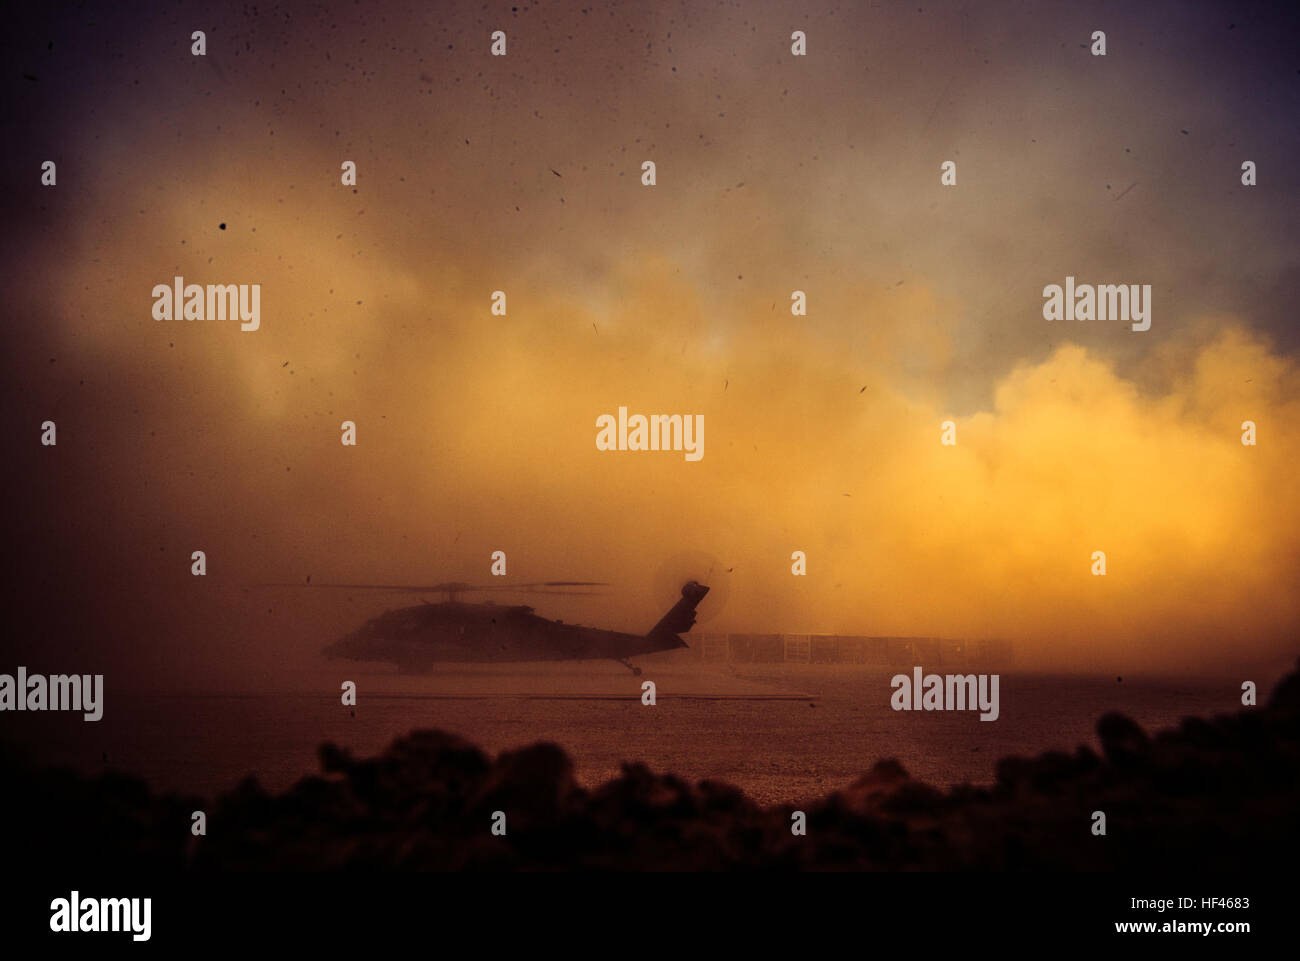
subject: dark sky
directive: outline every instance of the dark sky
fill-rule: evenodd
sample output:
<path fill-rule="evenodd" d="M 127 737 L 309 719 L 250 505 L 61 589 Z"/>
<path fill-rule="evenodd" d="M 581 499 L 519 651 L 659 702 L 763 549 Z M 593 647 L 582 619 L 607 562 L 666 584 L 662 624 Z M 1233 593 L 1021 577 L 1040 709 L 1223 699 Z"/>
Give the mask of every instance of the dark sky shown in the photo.
<path fill-rule="evenodd" d="M 389 601 L 258 590 L 261 581 L 483 581 L 492 550 L 507 551 L 511 579 L 590 578 L 615 582 L 608 598 L 538 602 L 544 614 L 621 629 L 647 629 L 669 604 L 656 585 L 681 551 L 707 551 L 733 571 L 715 629 L 1013 637 L 1036 666 L 1172 670 L 1288 656 L 1300 622 L 1296 336 L 1300 41 L 1295 4 L 798 4 L 365 4 L 209 8 L 176 3 L 153 15 L 59 4 L 15 13 L 5 33 L 4 285 L 8 324 L 0 387 L 8 422 L 2 470 L 12 561 L 5 588 L 16 658 L 36 671 L 115 670 L 124 687 L 275 679 Z M 705 458 L 596 451 L 594 419 L 623 405 L 634 412 L 704 414 Z M 189 283 L 262 284 L 260 331 L 221 321 L 153 320 L 151 289 L 181 274 Z M 1044 321 L 1042 288 L 1078 281 L 1152 285 L 1152 329 L 1138 333 L 1119 321 Z M 790 576 L 791 551 L 808 552 L 808 577 Z M 489 56 L 490 33 L 507 31 L 508 56 Z M 356 449 L 338 443 L 343 419 L 359 425 Z M 808 317 L 790 316 L 791 291 L 808 293 Z M 1090 576 L 1092 551 L 1107 551 L 1108 577 Z M 208 552 L 208 576 L 189 575 L 194 549 Z M 940 422 L 957 423 L 958 446 L 939 445 Z M 57 422 L 58 447 L 40 446 L 42 421 Z M 356 191 L 338 181 L 343 160 L 358 166 Z M 1259 446 L 1240 444 L 1242 421 L 1257 422 Z M 42 161 L 57 162 L 58 186 L 40 185 Z M 807 33 L 808 56 L 791 56 L 791 31 Z M 206 31 L 207 56 L 191 56 L 191 31 Z M 1092 31 L 1106 31 L 1107 56 L 1089 54 Z M 957 187 L 939 185 L 945 160 L 957 163 Z M 1258 187 L 1241 185 L 1244 160 L 1258 165 Z M 657 185 L 640 185 L 642 161 L 657 163 Z M 496 289 L 509 297 L 505 318 L 488 310 Z"/>

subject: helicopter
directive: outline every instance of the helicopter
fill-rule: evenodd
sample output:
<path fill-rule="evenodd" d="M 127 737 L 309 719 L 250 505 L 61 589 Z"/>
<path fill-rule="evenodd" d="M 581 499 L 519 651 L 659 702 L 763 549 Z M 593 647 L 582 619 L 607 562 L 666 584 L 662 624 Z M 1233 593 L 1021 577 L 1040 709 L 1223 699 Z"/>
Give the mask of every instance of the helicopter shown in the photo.
<path fill-rule="evenodd" d="M 630 657 L 688 647 L 679 635 L 688 632 L 696 621 L 696 608 L 711 589 L 691 579 L 682 586 L 679 597 L 665 615 L 644 635 L 569 624 L 539 616 L 531 606 L 464 602 L 459 595 L 470 592 L 501 591 L 568 595 L 597 593 L 569 589 L 609 586 L 603 582 L 555 581 L 486 586 L 455 582 L 423 586 L 342 584 L 296 585 L 323 588 L 446 595 L 444 600 L 386 611 L 322 650 L 330 658 L 393 663 L 404 674 L 430 674 L 437 663 L 546 661 L 561 660 L 615 660 L 640 677 L 641 670 L 628 662 Z"/>

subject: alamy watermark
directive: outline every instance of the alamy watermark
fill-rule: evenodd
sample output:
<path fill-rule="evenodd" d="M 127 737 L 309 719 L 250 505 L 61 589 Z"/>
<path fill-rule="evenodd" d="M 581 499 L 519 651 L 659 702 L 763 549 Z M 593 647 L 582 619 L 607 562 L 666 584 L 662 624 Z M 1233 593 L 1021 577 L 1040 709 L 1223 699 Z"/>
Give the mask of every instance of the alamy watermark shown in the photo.
<path fill-rule="evenodd" d="M 1121 320 L 1131 322 L 1132 331 L 1147 331 L 1151 324 L 1151 285 L 1076 285 L 1074 276 L 1067 276 L 1065 286 L 1053 284 L 1043 287 L 1043 317 L 1047 320 Z"/>
<path fill-rule="evenodd" d="M 629 417 L 625 406 L 619 406 L 618 415 L 602 414 L 596 419 L 597 435 L 595 440 L 597 449 L 603 451 L 683 451 L 687 461 L 700 461 L 704 454 L 704 414 L 671 415 L 659 414 L 646 415 L 634 414 Z"/>
<path fill-rule="evenodd" d="M 151 312 L 155 320 L 218 320 L 237 319 L 241 321 L 240 330 L 255 331 L 260 328 L 260 284 L 216 285 L 185 284 L 182 276 L 175 276 L 172 285 L 158 284 L 151 290 L 155 301 Z"/>
<path fill-rule="evenodd" d="M 980 721 L 996 721 L 999 715 L 999 687 L 1000 675 L 994 674 L 941 675 L 933 674 L 924 675 L 921 666 L 915 666 L 911 677 L 904 674 L 895 675 L 890 682 L 895 691 L 891 698 L 891 706 L 894 711 L 907 710 L 980 710 Z"/>
<path fill-rule="evenodd" d="M 82 711 L 85 721 L 98 722 L 103 716 L 103 675 L 52 675 L 48 677 L 38 674 L 28 675 L 25 667 L 19 666 L 16 675 L 0 674 L 0 711 Z"/>
<path fill-rule="evenodd" d="M 148 941 L 151 936 L 151 898 L 81 898 L 78 891 L 72 890 L 70 898 L 58 898 L 51 901 L 50 931 L 58 933 L 99 932 L 130 932 L 134 941 Z"/>

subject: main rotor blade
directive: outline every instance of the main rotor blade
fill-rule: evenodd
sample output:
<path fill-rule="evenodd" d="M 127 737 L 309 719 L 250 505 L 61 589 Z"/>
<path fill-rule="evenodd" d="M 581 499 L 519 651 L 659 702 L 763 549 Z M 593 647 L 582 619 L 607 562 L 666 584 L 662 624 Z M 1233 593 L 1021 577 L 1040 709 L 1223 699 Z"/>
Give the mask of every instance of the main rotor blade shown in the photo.
<path fill-rule="evenodd" d="M 268 583 L 259 586 L 268 587 L 323 588 L 357 590 L 371 590 L 418 593 L 447 593 L 499 591 L 582 595 L 600 593 L 596 592 L 556 590 L 541 590 L 539 588 L 579 586 L 612 586 L 606 582 L 568 581 L 554 581 L 511 584 L 475 585 L 458 582 L 450 582 L 433 585 L 310 583 Z"/>
<path fill-rule="evenodd" d="M 573 581 L 548 581 L 546 582 L 538 582 L 521 585 L 523 586 L 611 586 L 609 582 Z"/>
<path fill-rule="evenodd" d="M 560 597 L 607 597 L 609 593 L 602 590 L 538 590 L 535 588 L 525 588 L 518 593 L 523 594 L 559 594 Z M 508 588 L 502 588 L 502 590 L 508 590 Z"/>
<path fill-rule="evenodd" d="M 374 590 L 408 592 L 428 592 L 432 593 L 463 589 L 439 585 L 428 586 L 406 585 L 347 584 L 328 583 L 267 583 L 259 586 L 268 587 L 324 588 L 360 590 Z"/>
<path fill-rule="evenodd" d="M 463 590 L 488 591 L 496 590 L 503 591 L 528 590 L 556 587 L 607 587 L 612 585 L 607 582 L 567 581 L 549 581 L 547 582 L 533 582 L 492 584 L 473 586 L 464 586 Z M 562 591 L 557 591 L 553 593 L 565 593 Z"/>

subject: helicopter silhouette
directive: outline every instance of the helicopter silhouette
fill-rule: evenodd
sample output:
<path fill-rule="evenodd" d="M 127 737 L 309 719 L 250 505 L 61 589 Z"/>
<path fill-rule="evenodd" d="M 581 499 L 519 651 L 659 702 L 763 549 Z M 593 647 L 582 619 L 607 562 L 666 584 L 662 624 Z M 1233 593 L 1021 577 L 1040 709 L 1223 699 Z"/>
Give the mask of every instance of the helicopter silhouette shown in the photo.
<path fill-rule="evenodd" d="M 642 671 L 628 662 L 630 657 L 688 647 L 679 635 L 687 633 L 696 622 L 696 608 L 711 589 L 691 579 L 682 586 L 681 595 L 660 621 L 643 635 L 563 623 L 536 615 L 533 606 L 467 602 L 460 600 L 461 593 L 495 591 L 568 595 L 599 593 L 569 589 L 610 586 L 602 582 L 554 581 L 507 585 L 474 585 L 458 582 L 429 585 L 366 585 L 356 584 L 274 585 L 331 589 L 445 594 L 447 599 L 387 611 L 322 650 L 327 657 L 393 663 L 401 673 L 428 674 L 440 663 L 505 662 L 614 659 L 639 676 Z"/>

